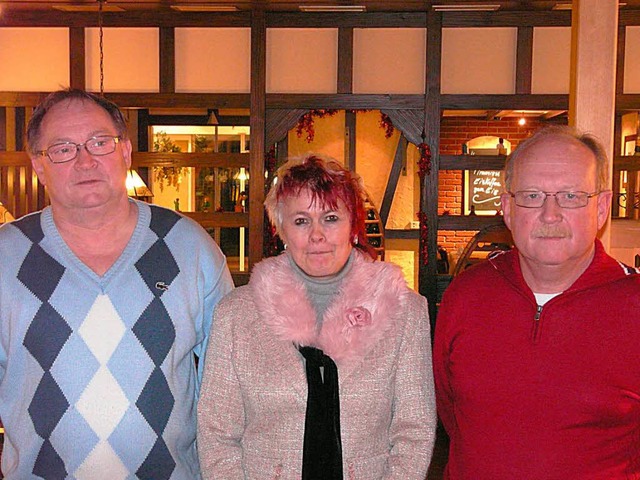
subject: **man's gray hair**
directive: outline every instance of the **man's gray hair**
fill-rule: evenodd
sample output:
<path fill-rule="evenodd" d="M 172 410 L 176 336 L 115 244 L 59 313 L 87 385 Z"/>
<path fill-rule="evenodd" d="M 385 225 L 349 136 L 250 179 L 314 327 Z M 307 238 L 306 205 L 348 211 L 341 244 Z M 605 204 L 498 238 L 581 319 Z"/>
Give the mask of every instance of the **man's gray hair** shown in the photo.
<path fill-rule="evenodd" d="M 588 148 L 594 154 L 596 161 L 596 191 L 606 191 L 609 187 L 609 171 L 607 155 L 603 146 L 599 140 L 594 136 L 588 133 L 584 133 L 573 127 L 557 125 L 544 127 L 536 132 L 532 136 L 521 143 L 518 146 L 507 159 L 505 170 L 505 186 L 508 192 L 511 190 L 511 186 L 515 165 L 520 157 L 524 156 L 533 147 L 540 143 L 545 141 L 551 137 L 561 137 L 576 140 Z"/>

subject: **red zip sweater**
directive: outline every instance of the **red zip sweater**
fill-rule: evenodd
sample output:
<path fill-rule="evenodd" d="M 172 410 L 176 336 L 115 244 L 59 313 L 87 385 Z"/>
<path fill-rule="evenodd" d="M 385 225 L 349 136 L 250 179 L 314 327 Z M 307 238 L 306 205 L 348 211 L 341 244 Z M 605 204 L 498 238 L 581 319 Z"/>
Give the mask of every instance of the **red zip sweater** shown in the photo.
<path fill-rule="evenodd" d="M 455 279 L 445 293 L 437 320 L 434 350 L 434 366 L 438 412 L 451 440 L 445 479 L 501 480 L 542 479 L 640 479 L 640 276 L 638 271 L 624 266 L 606 254 L 600 242 L 596 240 L 596 252 L 591 265 L 567 291 L 549 301 L 542 309 L 538 308 L 533 293 L 523 279 L 516 250 L 502 254 L 467 271 Z"/>

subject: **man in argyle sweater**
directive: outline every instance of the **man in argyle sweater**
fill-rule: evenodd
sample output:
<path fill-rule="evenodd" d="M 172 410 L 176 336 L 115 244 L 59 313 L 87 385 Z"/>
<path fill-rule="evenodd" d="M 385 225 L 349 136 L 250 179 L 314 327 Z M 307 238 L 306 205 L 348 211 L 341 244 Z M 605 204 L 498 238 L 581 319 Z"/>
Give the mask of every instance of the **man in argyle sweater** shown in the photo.
<path fill-rule="evenodd" d="M 202 361 L 215 305 L 233 286 L 223 253 L 199 225 L 175 212 L 128 198 L 124 181 L 131 162 L 131 144 L 127 137 L 126 124 L 118 108 L 104 99 L 77 89 L 52 93 L 35 111 L 28 126 L 29 153 L 38 178 L 47 188 L 52 206 L 0 228 L 0 254 L 6 259 L 0 267 L 0 415 L 6 431 L 1 470 L 7 479 L 198 479 L 199 468 L 195 444 L 195 410 L 200 380 L 195 357 Z"/>

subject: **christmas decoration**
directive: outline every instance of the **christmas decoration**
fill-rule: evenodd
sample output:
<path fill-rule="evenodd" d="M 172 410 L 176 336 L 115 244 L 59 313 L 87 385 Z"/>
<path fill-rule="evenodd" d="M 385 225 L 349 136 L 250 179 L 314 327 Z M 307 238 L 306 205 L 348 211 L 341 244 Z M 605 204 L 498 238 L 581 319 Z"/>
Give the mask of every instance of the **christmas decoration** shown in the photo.
<path fill-rule="evenodd" d="M 296 129 L 297 136 L 301 137 L 304 131 L 306 132 L 306 136 L 305 140 L 310 143 L 314 140 L 315 134 L 315 118 L 319 118 L 330 117 L 336 114 L 339 110 L 329 109 L 316 109 L 310 111 L 302 116 L 298 122 Z M 380 111 L 380 117 L 379 126 L 385 130 L 385 138 L 390 138 L 393 134 L 395 130 L 394 126 L 390 117 Z M 348 110 L 351 112 L 366 112 L 369 110 Z"/>
<path fill-rule="evenodd" d="M 417 171 L 422 182 L 427 174 L 428 176 L 431 171 L 431 153 L 429 147 L 424 141 L 417 146 L 420 152 L 420 159 L 418 162 L 419 171 Z"/>
<path fill-rule="evenodd" d="M 393 135 L 394 131 L 394 126 L 390 117 L 387 115 L 381 112 L 380 115 L 380 119 L 379 123 L 380 127 L 384 129 L 385 131 L 385 138 L 389 138 Z"/>
<path fill-rule="evenodd" d="M 420 222 L 420 234 L 421 256 L 423 260 L 423 264 L 426 265 L 428 264 L 428 223 L 427 214 L 422 211 L 418 211 L 417 215 Z"/>

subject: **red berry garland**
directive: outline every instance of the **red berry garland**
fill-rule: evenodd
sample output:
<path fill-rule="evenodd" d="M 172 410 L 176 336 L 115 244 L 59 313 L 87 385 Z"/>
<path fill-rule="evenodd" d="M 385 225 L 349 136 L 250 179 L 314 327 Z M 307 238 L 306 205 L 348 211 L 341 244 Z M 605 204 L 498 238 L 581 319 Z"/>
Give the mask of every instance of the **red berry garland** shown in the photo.
<path fill-rule="evenodd" d="M 379 123 L 380 127 L 384 129 L 385 131 L 385 138 L 389 138 L 393 135 L 394 131 L 394 126 L 390 117 L 387 115 L 381 112 L 380 115 L 380 119 Z"/>
<path fill-rule="evenodd" d="M 307 143 L 311 143 L 314 139 L 315 134 L 314 123 L 314 117 L 321 118 L 328 116 L 332 116 L 336 114 L 338 110 L 332 109 L 316 109 L 309 112 L 303 115 L 298 122 L 296 129 L 297 136 L 301 138 L 303 131 L 307 133 L 306 139 Z"/>
<path fill-rule="evenodd" d="M 427 214 L 421 210 L 417 213 L 420 224 L 420 234 L 421 254 L 424 266 L 428 264 L 428 221 Z M 420 158 L 418 162 L 419 171 L 418 172 L 421 182 L 423 182 L 426 175 L 431 174 L 431 154 L 429 146 L 424 142 L 417 145 L 420 152 Z"/>
<path fill-rule="evenodd" d="M 334 109 L 316 109 L 310 111 L 302 116 L 298 122 L 296 128 L 296 133 L 299 138 L 302 136 L 303 132 L 306 132 L 306 136 L 305 140 L 310 143 L 314 140 L 315 134 L 315 118 L 322 118 L 335 115 L 338 111 Z M 390 138 L 393 134 L 395 129 L 390 117 L 380 111 L 380 117 L 379 126 L 385 130 L 385 138 Z M 353 113 L 358 111 L 365 112 L 369 110 L 351 110 Z"/>
<path fill-rule="evenodd" d="M 418 161 L 419 171 L 418 173 L 421 180 L 424 180 L 425 176 L 431 174 L 431 154 L 429 146 L 425 142 L 418 144 L 418 148 L 420 152 L 420 160 Z"/>

